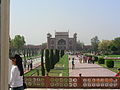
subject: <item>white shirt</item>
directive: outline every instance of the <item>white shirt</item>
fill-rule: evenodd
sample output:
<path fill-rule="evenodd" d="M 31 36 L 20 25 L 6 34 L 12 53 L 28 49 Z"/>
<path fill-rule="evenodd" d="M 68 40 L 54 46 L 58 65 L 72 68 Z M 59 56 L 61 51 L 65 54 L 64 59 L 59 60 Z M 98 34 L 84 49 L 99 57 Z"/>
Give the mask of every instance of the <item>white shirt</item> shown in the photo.
<path fill-rule="evenodd" d="M 12 62 L 9 58 L 9 73 L 8 77 L 9 83 L 10 85 L 10 78 L 12 65 Z"/>
<path fill-rule="evenodd" d="M 10 87 L 18 87 L 23 86 L 23 76 L 20 76 L 20 72 L 17 66 L 13 65 L 12 66 L 11 70 L 10 83 Z"/>

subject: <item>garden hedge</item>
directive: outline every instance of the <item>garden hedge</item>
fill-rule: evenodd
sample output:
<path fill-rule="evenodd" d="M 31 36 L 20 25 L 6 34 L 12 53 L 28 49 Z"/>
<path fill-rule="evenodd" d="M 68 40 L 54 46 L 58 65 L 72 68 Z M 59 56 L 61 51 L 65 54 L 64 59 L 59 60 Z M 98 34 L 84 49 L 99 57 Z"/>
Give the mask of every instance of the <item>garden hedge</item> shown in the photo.
<path fill-rule="evenodd" d="M 109 68 L 113 68 L 114 66 L 114 61 L 112 60 L 106 60 L 106 66 Z"/>

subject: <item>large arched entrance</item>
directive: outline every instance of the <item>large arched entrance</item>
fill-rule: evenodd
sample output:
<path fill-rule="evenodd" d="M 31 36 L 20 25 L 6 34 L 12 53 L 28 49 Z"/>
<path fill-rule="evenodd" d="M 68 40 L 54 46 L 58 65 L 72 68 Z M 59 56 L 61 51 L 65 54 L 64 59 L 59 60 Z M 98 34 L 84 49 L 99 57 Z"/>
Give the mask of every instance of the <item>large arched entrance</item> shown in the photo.
<path fill-rule="evenodd" d="M 57 44 L 59 45 L 57 45 L 58 47 L 57 48 L 61 50 L 65 50 L 66 48 L 66 41 L 64 39 L 60 39 Z"/>

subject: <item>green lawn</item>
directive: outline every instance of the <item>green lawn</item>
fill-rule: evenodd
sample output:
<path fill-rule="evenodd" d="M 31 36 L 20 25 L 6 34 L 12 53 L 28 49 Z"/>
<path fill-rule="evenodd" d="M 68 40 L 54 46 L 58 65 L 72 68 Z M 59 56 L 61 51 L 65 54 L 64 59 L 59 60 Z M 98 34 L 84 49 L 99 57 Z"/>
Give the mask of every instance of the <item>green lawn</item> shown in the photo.
<path fill-rule="evenodd" d="M 120 55 L 106 55 L 109 57 L 120 57 Z"/>
<path fill-rule="evenodd" d="M 69 66 L 68 59 L 68 55 L 64 55 L 60 60 L 55 66 L 55 68 L 50 71 L 49 76 L 69 76 Z M 41 66 L 39 66 L 39 67 L 25 74 L 25 76 L 38 76 L 37 69 L 39 72 L 39 76 L 41 76 Z"/>
<path fill-rule="evenodd" d="M 119 71 L 116 69 L 120 68 L 120 64 L 120 60 L 116 60 L 114 63 L 114 68 L 109 68 L 105 65 L 107 64 L 98 64 L 98 62 L 95 63 L 101 66 L 110 70 L 117 73 Z M 119 62 L 115 62 L 118 61 L 119 61 Z"/>
<path fill-rule="evenodd" d="M 31 70 L 31 71 L 24 74 L 24 76 L 32 76 L 36 73 L 36 69 L 35 69 Z"/>
<path fill-rule="evenodd" d="M 112 71 L 117 73 L 119 71 L 116 69 L 120 68 L 120 60 L 114 60 L 114 68 L 109 68 L 105 66 L 107 65 L 103 64 L 99 64 L 99 65 L 108 69 Z M 120 55 L 103 55 L 98 57 L 106 57 L 104 56 L 111 57 L 120 57 Z M 97 64 L 99 63 L 97 62 L 96 62 Z M 118 62 L 117 63 L 117 61 L 118 61 Z"/>
<path fill-rule="evenodd" d="M 120 57 L 120 55 L 102 55 L 103 58 L 105 56 L 110 57 Z"/>
<path fill-rule="evenodd" d="M 54 69 L 50 71 L 50 75 L 54 76 L 53 75 L 53 73 L 58 73 L 63 75 L 61 76 L 69 76 L 69 66 L 68 59 L 68 55 L 64 55 L 60 60 L 55 66 L 55 69 Z"/>

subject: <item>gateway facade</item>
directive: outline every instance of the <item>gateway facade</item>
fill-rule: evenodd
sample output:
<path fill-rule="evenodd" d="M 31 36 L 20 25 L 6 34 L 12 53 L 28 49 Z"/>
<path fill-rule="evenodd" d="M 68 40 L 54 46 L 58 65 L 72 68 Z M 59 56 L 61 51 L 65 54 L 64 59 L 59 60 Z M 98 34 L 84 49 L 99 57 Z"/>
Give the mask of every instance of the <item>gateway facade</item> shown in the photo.
<path fill-rule="evenodd" d="M 69 32 L 55 32 L 55 38 L 52 38 L 52 36 L 49 32 L 47 35 L 47 45 L 48 43 L 47 48 L 49 49 L 53 49 L 66 50 L 72 50 L 70 51 L 76 50 L 77 34 L 75 33 L 72 38 L 70 37 L 69 36 Z"/>

